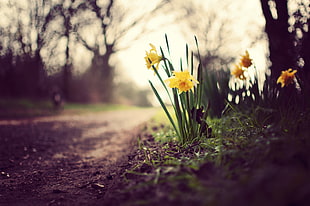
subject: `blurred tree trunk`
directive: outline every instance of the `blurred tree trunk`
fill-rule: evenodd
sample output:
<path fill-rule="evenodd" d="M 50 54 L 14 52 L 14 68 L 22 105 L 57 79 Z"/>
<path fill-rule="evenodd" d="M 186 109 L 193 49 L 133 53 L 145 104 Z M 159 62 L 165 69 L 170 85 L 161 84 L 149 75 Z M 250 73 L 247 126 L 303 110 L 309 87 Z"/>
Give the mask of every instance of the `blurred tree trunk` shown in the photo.
<path fill-rule="evenodd" d="M 102 30 L 103 40 L 103 45 L 106 50 L 104 54 L 100 54 L 100 46 L 96 45 L 93 49 L 87 44 L 87 48 L 93 51 L 92 69 L 96 71 L 94 74 L 99 74 L 95 77 L 97 81 L 95 87 L 95 91 L 101 92 L 98 95 L 100 100 L 105 102 L 109 102 L 111 100 L 112 96 L 113 83 L 114 69 L 109 63 L 111 56 L 115 52 L 114 50 L 116 39 L 110 43 L 107 40 L 108 28 L 111 24 L 113 16 L 111 11 L 114 5 L 114 0 L 109 0 L 105 9 L 104 10 L 100 7 L 98 5 L 96 0 L 89 1 L 91 9 L 94 12 L 101 23 L 100 25 Z"/>
<path fill-rule="evenodd" d="M 107 45 L 106 49 L 106 53 L 103 55 L 98 55 L 94 56 L 94 57 L 102 59 L 100 81 L 101 81 L 98 85 L 101 89 L 98 90 L 101 91 L 102 91 L 102 101 L 107 102 L 108 102 L 111 100 L 113 92 L 113 88 L 114 72 L 114 67 L 109 64 L 109 61 L 112 55 L 113 53 L 114 55 L 113 45 Z"/>
<path fill-rule="evenodd" d="M 71 4 L 70 7 L 68 9 L 64 9 L 64 7 L 62 7 L 63 9 L 62 13 L 64 20 L 64 37 L 66 38 L 65 57 L 65 64 L 63 68 L 63 91 L 64 97 L 68 100 L 70 100 L 70 83 L 72 75 L 72 63 L 70 53 L 70 45 L 69 47 L 70 41 L 70 34 L 72 29 L 71 22 L 72 13 Z"/>
<path fill-rule="evenodd" d="M 262 9 L 266 22 L 265 29 L 269 42 L 269 55 L 271 63 L 271 78 L 276 79 L 281 73 L 281 71 L 290 68 L 296 69 L 301 68 L 298 72 L 300 76 L 309 78 L 310 62 L 310 40 L 308 31 L 310 26 L 309 19 L 309 2 L 308 4 L 302 1 L 297 3 L 297 10 L 290 16 L 288 9 L 288 0 L 261 0 Z M 289 18 L 292 18 L 293 24 L 289 25 Z"/>
<path fill-rule="evenodd" d="M 276 0 L 272 1 L 268 0 L 261 0 L 262 10 L 266 21 L 265 30 L 268 37 L 269 43 L 269 57 L 272 64 L 270 68 L 271 70 L 271 80 L 274 81 L 278 78 L 282 70 L 286 70 L 289 68 L 295 68 L 296 62 L 294 56 L 295 56 L 294 39 L 291 33 L 288 31 L 289 25 L 288 21 L 289 17 L 287 4 L 287 0 Z M 270 2 L 275 2 L 275 7 L 270 6 Z"/>
<path fill-rule="evenodd" d="M 288 7 L 288 0 L 261 0 L 262 10 L 266 21 L 265 30 L 268 37 L 269 45 L 269 57 L 271 64 L 270 68 L 271 70 L 271 74 L 269 83 L 274 84 L 281 73 L 281 71 L 286 70 L 290 68 L 298 70 L 297 74 L 297 78 L 300 89 L 300 92 L 296 92 L 296 89 L 292 86 L 286 89 L 281 89 L 280 92 L 284 101 L 290 98 L 295 99 L 295 103 L 310 107 L 310 101 L 308 97 L 310 90 L 310 43 L 309 30 L 310 26 L 309 22 L 310 4 L 305 0 L 289 2 L 296 5 L 296 8 L 291 15 Z M 280 88 L 279 84 L 277 88 Z"/>
<path fill-rule="evenodd" d="M 109 63 L 111 56 L 114 52 L 112 46 L 113 45 L 108 45 L 105 53 L 104 54 L 100 54 L 99 50 L 93 50 L 93 52 L 94 56 L 93 56 L 89 75 L 92 82 L 92 92 L 97 94 L 93 94 L 93 100 L 95 101 L 99 101 L 108 102 L 111 100 L 113 91 L 113 86 L 114 68 Z"/>

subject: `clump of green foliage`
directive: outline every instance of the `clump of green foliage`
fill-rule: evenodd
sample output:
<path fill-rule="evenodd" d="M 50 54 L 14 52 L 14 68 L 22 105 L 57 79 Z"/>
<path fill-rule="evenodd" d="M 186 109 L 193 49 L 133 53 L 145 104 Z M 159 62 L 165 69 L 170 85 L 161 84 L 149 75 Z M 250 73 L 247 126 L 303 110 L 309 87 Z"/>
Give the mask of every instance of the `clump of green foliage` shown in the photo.
<path fill-rule="evenodd" d="M 201 60 L 200 58 L 197 39 L 195 38 L 196 45 L 198 56 L 198 66 L 194 66 L 194 53 L 189 51 L 188 45 L 186 45 L 185 54 L 186 52 L 186 67 L 182 64 L 182 60 L 180 60 L 180 66 L 176 67 L 160 47 L 161 55 L 158 54 L 155 45 L 150 44 L 151 48 L 149 52 L 146 52 L 145 60 L 147 68 L 153 70 L 155 75 L 160 82 L 162 87 L 169 98 L 169 103 L 173 109 L 172 114 L 167 108 L 167 106 L 163 99 L 163 95 L 159 93 L 153 83 L 149 81 L 151 87 L 161 106 L 174 129 L 178 140 L 180 144 L 185 145 L 211 134 L 206 120 L 207 118 L 207 106 L 203 104 L 202 98 L 203 96 L 204 81 L 202 71 Z M 158 65 L 163 61 L 162 70 L 167 79 L 163 79 Z M 167 36 L 165 36 L 168 53 L 170 56 L 170 48 Z"/>
<path fill-rule="evenodd" d="M 131 162 L 131 166 L 123 175 L 126 190 L 121 193 L 126 198 L 126 205 L 157 205 L 161 204 L 168 205 L 229 205 L 233 202 L 239 205 L 264 205 L 267 201 L 271 205 L 282 205 L 289 202 L 298 205 L 307 205 L 309 198 L 309 182 L 307 175 L 310 171 L 310 142 L 308 136 L 297 133 L 293 130 L 284 130 L 279 127 L 265 126 L 258 121 L 254 114 L 248 115 L 233 105 L 229 105 L 221 118 L 208 119 L 209 124 L 212 128 L 212 136 L 193 143 L 184 147 L 176 142 L 174 130 L 169 124 L 164 124 L 160 121 L 156 121 L 147 125 L 139 139 L 137 152 L 134 156 L 139 159 Z M 310 130 L 303 124 L 300 129 L 306 134 L 310 135 Z M 265 195 L 268 190 L 271 197 Z"/>

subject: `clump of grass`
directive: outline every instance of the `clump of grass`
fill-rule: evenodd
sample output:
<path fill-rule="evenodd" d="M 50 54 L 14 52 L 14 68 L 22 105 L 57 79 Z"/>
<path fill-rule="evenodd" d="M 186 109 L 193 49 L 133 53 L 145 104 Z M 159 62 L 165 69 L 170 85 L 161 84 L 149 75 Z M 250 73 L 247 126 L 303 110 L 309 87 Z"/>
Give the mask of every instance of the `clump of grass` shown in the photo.
<path fill-rule="evenodd" d="M 27 118 L 43 116 L 47 116 L 65 114 L 77 114 L 92 113 L 108 111 L 114 110 L 133 109 L 137 109 L 138 107 L 124 105 L 110 104 L 87 104 L 69 103 L 65 103 L 62 108 L 55 108 L 52 102 L 47 100 L 42 100 L 20 99 L 0 99 L 0 119 L 12 119 Z"/>
<path fill-rule="evenodd" d="M 0 118 L 4 119 L 19 118 L 27 118 L 31 117 L 40 116 L 53 115 L 57 113 L 53 108 L 52 102 L 48 101 L 40 100 L 18 99 L 1 99 L 0 102 Z"/>
<path fill-rule="evenodd" d="M 272 198 L 267 200 L 264 194 L 266 188 L 272 196 L 285 197 L 288 191 L 292 195 L 283 201 L 295 203 L 299 205 L 305 205 L 308 193 L 306 189 L 294 192 L 290 187 L 307 188 L 308 183 L 307 176 L 310 167 L 310 141 L 294 134 L 259 126 L 251 116 L 240 112 L 232 106 L 220 119 L 207 119 L 213 129 L 211 137 L 184 147 L 172 138 L 171 126 L 162 124 L 155 121 L 147 127 L 140 137 L 137 153 L 132 156 L 137 159 L 129 161 L 132 166 L 123 174 L 126 190 L 122 194 L 126 196 L 127 205 L 136 205 L 142 198 L 145 205 L 157 205 L 161 204 L 168 205 L 230 205 L 231 202 L 235 202 L 239 205 L 262 205 L 268 201 L 271 205 L 281 205 L 282 199 Z M 300 175 L 301 180 L 293 183 L 294 185 L 279 187 L 278 191 L 273 189 L 275 185 L 288 184 L 295 179 L 292 175 L 295 171 Z M 272 181 L 267 179 L 272 175 Z M 167 141 L 156 141 L 163 139 Z M 283 171 L 291 171 L 286 173 Z"/>
<path fill-rule="evenodd" d="M 85 104 L 71 103 L 67 103 L 64 105 L 64 109 L 66 112 L 83 113 L 90 113 L 99 112 L 117 110 L 132 109 L 136 109 L 139 107 L 125 105 L 113 104 L 107 104 L 103 103 L 95 104 Z"/>

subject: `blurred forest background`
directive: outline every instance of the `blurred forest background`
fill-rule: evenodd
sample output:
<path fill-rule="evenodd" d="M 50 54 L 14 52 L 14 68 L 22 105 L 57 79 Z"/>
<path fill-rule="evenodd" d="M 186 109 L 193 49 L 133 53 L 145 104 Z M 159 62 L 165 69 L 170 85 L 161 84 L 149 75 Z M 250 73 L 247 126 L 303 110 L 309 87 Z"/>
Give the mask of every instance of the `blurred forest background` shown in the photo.
<path fill-rule="evenodd" d="M 249 2 L 235 1 L 194 0 L 190 1 L 174 0 L 138 1 L 114 0 L 0 0 L 0 98 L 17 98 L 50 99 L 53 94 L 60 94 L 66 101 L 88 103 L 109 102 L 147 106 L 152 105 L 151 91 L 136 84 L 134 80 L 125 80 L 120 76 L 129 72 L 135 72 L 138 76 L 139 70 L 130 70 L 125 66 L 137 67 L 141 70 L 146 70 L 143 64 L 144 51 L 148 48 L 148 43 L 153 43 L 151 35 L 155 33 L 163 38 L 165 33 L 172 39 L 170 25 L 178 26 L 178 30 L 171 29 L 185 40 L 192 39 L 195 34 L 198 38 L 204 67 L 208 72 L 206 77 L 210 83 L 206 89 L 206 100 L 219 108 L 213 109 L 213 115 L 219 115 L 224 106 L 229 91 L 228 84 L 232 85 L 229 68 L 234 61 L 247 49 L 257 54 L 259 58 L 252 58 L 257 62 L 259 74 L 258 79 L 261 83 L 266 79 L 276 80 L 283 70 L 290 68 L 297 69 L 301 84 L 306 84 L 310 74 L 309 5 L 308 0 L 258 0 Z M 142 52 L 133 47 L 138 42 L 142 42 L 145 46 Z M 303 92 L 309 94 L 309 86 L 299 85 L 304 88 Z M 123 62 L 123 68 L 117 68 L 119 60 Z M 135 61 L 134 55 L 139 55 L 141 62 Z"/>

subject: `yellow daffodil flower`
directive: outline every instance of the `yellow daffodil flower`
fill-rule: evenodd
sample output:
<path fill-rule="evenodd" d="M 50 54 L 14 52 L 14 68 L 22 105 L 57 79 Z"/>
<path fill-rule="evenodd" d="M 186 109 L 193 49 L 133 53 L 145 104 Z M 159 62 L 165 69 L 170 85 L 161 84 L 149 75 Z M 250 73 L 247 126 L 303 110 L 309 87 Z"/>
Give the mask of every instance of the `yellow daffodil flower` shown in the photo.
<path fill-rule="evenodd" d="M 231 72 L 231 75 L 234 75 L 235 77 L 240 79 L 241 80 L 245 80 L 246 78 L 244 74 L 245 70 L 243 70 L 240 64 L 236 64 L 235 63 L 234 68 Z"/>
<path fill-rule="evenodd" d="M 154 45 L 152 44 L 150 44 L 151 48 L 149 52 L 146 51 L 146 56 L 144 58 L 146 62 L 146 65 L 148 69 L 153 68 L 154 65 L 157 70 L 159 65 L 159 64 L 162 59 L 162 56 L 159 56 L 157 53 L 157 51 Z"/>
<path fill-rule="evenodd" d="M 281 83 L 281 87 L 283 88 L 283 87 L 288 85 L 294 82 L 295 74 L 298 71 L 296 70 L 292 70 L 291 68 L 285 71 L 282 71 L 282 72 L 278 79 L 277 80 L 277 84 L 280 83 Z"/>
<path fill-rule="evenodd" d="M 167 85 L 171 88 L 178 88 L 178 89 L 180 93 L 185 92 L 193 88 L 195 83 L 200 83 L 188 72 L 190 71 L 173 71 L 173 76 L 164 81 L 170 85 Z"/>
<path fill-rule="evenodd" d="M 244 67 L 247 68 L 251 66 L 252 64 L 252 60 L 249 55 L 248 51 L 245 51 L 245 55 L 242 55 L 240 60 L 240 64 Z"/>

